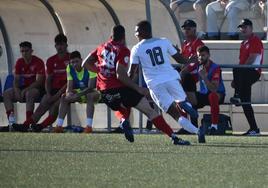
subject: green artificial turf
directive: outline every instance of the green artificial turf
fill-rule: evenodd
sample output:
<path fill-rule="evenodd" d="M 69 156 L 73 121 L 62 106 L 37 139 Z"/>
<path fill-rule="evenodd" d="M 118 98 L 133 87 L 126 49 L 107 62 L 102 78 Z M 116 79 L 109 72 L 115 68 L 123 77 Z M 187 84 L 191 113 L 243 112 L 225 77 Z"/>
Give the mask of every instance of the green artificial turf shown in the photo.
<path fill-rule="evenodd" d="M 207 137 L 207 144 L 198 144 L 195 136 L 183 136 L 184 139 L 188 139 L 192 142 L 192 146 L 176 146 L 172 145 L 170 139 L 163 135 L 135 135 L 135 143 L 128 143 L 122 134 L 90 134 L 92 135 L 64 133 L 66 134 L 50 134 L 44 133 L 40 134 L 28 133 L 0 133 L 0 187 L 87 187 L 103 187 L 107 188 L 114 187 L 137 187 L 141 188 L 146 187 L 181 187 L 186 188 L 191 187 L 195 188 L 200 187 L 208 188 L 209 187 L 239 187 L 243 188 L 250 187 L 268 187 L 268 137 L 256 137 L 222 136 Z"/>

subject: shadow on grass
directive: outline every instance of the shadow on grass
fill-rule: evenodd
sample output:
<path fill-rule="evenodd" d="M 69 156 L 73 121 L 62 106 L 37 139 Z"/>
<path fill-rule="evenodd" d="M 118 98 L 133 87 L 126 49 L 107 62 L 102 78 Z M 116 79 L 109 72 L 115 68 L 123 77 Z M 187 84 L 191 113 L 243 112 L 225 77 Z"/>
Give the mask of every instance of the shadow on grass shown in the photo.
<path fill-rule="evenodd" d="M 200 145 L 202 144 L 195 145 L 193 146 L 198 146 L 213 147 L 217 147 L 222 148 L 220 147 L 233 148 L 250 148 L 261 149 L 265 149 L 267 148 L 268 150 L 268 144 L 256 144 L 240 143 L 228 143 L 224 144 L 220 143 L 206 143 L 208 144 L 204 144 Z"/>
<path fill-rule="evenodd" d="M 67 150 L 57 149 L 26 149 L 6 148 L 0 148 L 0 152 L 25 152 L 50 153 L 85 153 L 114 154 L 187 154 L 185 153 L 177 153 L 176 150 L 168 151 L 150 151 L 152 150 L 140 151 L 139 149 L 135 150 L 73 150 L 65 149 Z M 209 143 L 207 144 L 196 144 L 189 146 L 178 146 L 176 147 L 187 149 L 185 148 L 192 147 L 206 147 L 225 148 L 232 148 L 259 149 L 268 149 L 268 144 L 257 144 L 237 143 L 228 143 L 224 144 L 220 143 Z M 224 152 L 224 154 L 229 154 L 228 152 Z M 194 152 L 186 152 L 189 153 L 196 153 Z M 256 155 L 258 154 L 256 151 Z M 200 153 L 200 152 L 201 151 L 197 152 Z"/>

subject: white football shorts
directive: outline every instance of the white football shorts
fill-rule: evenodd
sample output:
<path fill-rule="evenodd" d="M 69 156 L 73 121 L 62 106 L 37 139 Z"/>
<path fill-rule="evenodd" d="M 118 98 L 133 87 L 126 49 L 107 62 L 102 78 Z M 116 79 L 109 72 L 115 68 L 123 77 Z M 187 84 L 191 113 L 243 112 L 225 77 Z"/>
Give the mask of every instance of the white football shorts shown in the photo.
<path fill-rule="evenodd" d="M 173 81 L 169 81 L 159 84 L 152 88 L 150 88 L 150 94 L 155 103 L 157 104 L 159 108 L 163 110 L 165 112 L 167 112 L 170 106 L 174 101 L 178 102 L 185 101 L 186 99 L 186 95 L 179 81 L 180 80 L 171 80 Z"/>

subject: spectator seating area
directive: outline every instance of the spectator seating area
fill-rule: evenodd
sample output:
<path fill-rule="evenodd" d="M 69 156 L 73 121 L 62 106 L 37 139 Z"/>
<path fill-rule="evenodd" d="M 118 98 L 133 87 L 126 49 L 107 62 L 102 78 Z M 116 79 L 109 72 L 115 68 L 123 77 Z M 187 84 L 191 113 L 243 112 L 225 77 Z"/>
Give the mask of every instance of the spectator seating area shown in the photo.
<path fill-rule="evenodd" d="M 263 39 L 267 39 L 267 18 L 265 18 L 265 15 L 262 15 L 260 10 L 254 0 L 252 0 L 250 8 L 246 10 L 242 11 L 237 15 L 239 19 L 240 20 L 244 18 L 248 18 L 252 21 L 254 26 L 254 30 L 259 37 Z M 227 36 L 228 30 L 228 21 L 224 15 L 224 14 L 220 12 L 221 13 L 217 13 L 218 19 L 218 27 L 221 33 L 221 39 L 228 39 L 228 34 Z M 181 21 L 180 19 L 179 22 L 182 23 L 187 19 L 191 19 L 195 21 L 198 23 L 196 16 L 193 11 L 188 11 L 190 12 L 184 12 L 180 14 Z M 199 25 L 197 25 L 197 29 L 199 33 L 201 31 Z"/>

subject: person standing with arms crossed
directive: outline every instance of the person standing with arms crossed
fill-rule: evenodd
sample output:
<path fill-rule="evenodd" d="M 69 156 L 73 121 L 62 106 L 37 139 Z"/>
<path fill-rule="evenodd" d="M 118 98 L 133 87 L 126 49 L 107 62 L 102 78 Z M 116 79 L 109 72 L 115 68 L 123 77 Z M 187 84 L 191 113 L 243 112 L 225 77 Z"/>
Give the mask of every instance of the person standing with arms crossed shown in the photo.
<path fill-rule="evenodd" d="M 258 81 L 260 77 L 261 73 L 261 69 L 249 68 L 233 68 L 233 77 L 232 86 L 235 90 L 234 97 L 230 98 L 230 102 L 238 105 L 242 102 L 242 107 L 247 120 L 249 124 L 250 128 L 244 135 L 254 136 L 260 134 L 260 131 L 255 120 L 254 111 L 251 104 L 251 89 L 252 85 Z M 251 20 L 247 19 L 243 19 L 238 26 L 242 35 L 246 38 L 242 42 L 240 48 L 239 65 L 259 65 L 263 64 L 263 54 L 264 50 L 262 42 L 253 32 L 253 25 Z"/>

